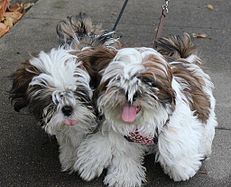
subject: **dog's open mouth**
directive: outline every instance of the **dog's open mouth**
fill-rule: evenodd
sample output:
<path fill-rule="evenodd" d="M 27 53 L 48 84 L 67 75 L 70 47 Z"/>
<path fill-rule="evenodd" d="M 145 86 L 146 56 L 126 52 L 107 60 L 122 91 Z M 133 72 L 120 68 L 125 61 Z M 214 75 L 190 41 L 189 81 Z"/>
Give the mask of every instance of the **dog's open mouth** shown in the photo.
<path fill-rule="evenodd" d="M 77 124 L 79 122 L 77 120 L 69 119 L 65 119 L 64 122 L 65 125 L 69 126 L 73 126 Z"/>
<path fill-rule="evenodd" d="M 140 106 L 125 104 L 122 108 L 121 118 L 123 121 L 127 123 L 131 123 L 135 121 L 138 113 L 140 112 L 141 108 Z"/>

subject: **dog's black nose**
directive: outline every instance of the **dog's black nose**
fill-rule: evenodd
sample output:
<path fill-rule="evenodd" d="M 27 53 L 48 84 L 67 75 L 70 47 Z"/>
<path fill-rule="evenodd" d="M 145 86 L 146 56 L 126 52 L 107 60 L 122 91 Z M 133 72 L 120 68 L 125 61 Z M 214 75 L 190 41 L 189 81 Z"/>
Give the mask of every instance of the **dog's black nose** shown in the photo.
<path fill-rule="evenodd" d="M 134 102 L 135 102 L 139 96 L 138 92 L 135 92 L 132 98 L 132 101 L 130 101 L 128 97 L 128 93 L 127 91 L 125 95 L 127 100 L 131 105 L 133 101 Z"/>
<path fill-rule="evenodd" d="M 66 106 L 63 106 L 61 110 L 62 110 L 63 114 L 66 116 L 70 116 L 71 115 L 73 111 L 73 107 L 69 105 L 64 105 Z"/>

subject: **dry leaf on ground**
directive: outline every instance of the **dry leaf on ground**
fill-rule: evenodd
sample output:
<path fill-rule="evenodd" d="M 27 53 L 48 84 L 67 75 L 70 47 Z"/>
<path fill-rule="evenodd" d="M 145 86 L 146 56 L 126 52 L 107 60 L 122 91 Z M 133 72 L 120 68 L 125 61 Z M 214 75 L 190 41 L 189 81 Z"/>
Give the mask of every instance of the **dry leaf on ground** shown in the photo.
<path fill-rule="evenodd" d="M 10 28 L 13 27 L 14 23 L 14 19 L 12 17 L 8 17 L 4 20 L 4 24 Z"/>
<path fill-rule="evenodd" d="M 8 33 L 9 27 L 2 23 L 0 23 L 0 37 L 2 37 L 7 31 Z"/>
<path fill-rule="evenodd" d="M 4 23 L 5 25 L 10 27 L 11 28 L 22 16 L 23 15 L 19 12 L 6 12 L 5 14 L 5 18 Z"/>
<path fill-rule="evenodd" d="M 0 0 L 0 22 L 2 20 L 5 12 L 9 4 L 9 0 Z"/>
<path fill-rule="evenodd" d="M 212 39 L 205 33 L 192 33 L 192 37 L 194 38 L 203 39 Z"/>
<path fill-rule="evenodd" d="M 214 6 L 210 4 L 208 4 L 207 7 L 209 10 L 214 10 Z"/>
<path fill-rule="evenodd" d="M 5 18 L 9 18 L 9 17 L 15 20 L 15 22 L 13 23 L 15 23 L 22 17 L 22 13 L 15 11 L 17 12 L 6 12 L 5 14 Z"/>
<path fill-rule="evenodd" d="M 34 5 L 34 3 L 17 3 L 13 5 L 9 5 L 9 0 L 0 0 L 0 25 L 1 23 L 0 30 L 0 37 L 4 35 L 9 29 L 10 28 L 22 17 L 26 10 L 30 8 L 30 7 Z"/>
<path fill-rule="evenodd" d="M 19 12 L 23 12 L 24 8 L 24 7 L 23 3 L 17 3 L 13 5 L 10 5 L 8 8 L 8 10 L 11 12 L 17 12 L 15 11 Z"/>
<path fill-rule="evenodd" d="M 23 6 L 24 6 L 24 10 L 26 10 L 33 6 L 35 4 L 33 3 L 24 3 Z"/>

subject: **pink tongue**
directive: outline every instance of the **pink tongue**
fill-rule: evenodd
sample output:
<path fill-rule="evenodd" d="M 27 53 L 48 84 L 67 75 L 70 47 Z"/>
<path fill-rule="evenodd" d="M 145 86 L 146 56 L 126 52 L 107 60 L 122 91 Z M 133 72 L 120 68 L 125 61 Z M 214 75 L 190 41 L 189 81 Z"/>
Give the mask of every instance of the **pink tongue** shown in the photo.
<path fill-rule="evenodd" d="M 77 124 L 77 121 L 76 120 L 66 119 L 64 120 L 64 124 L 69 126 L 73 126 Z"/>
<path fill-rule="evenodd" d="M 126 122 L 130 123 L 135 121 L 136 117 L 136 110 L 137 112 L 136 106 L 134 106 L 124 105 L 122 110 L 122 114 L 121 116 L 123 121 Z"/>

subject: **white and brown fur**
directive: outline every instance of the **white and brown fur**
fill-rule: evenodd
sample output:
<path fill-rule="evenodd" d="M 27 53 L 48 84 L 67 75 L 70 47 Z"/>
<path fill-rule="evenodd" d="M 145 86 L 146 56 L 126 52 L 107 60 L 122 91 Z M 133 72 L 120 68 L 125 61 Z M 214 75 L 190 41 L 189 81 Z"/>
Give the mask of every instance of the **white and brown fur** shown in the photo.
<path fill-rule="evenodd" d="M 40 52 L 37 57 L 34 57 L 23 63 L 21 65 L 12 76 L 13 82 L 12 88 L 10 91 L 10 98 L 16 111 L 18 111 L 26 106 L 36 118 L 49 135 L 55 135 L 59 145 L 59 157 L 63 172 L 67 170 L 73 171 L 73 164 L 75 163 L 77 148 L 84 137 L 88 134 L 93 132 L 97 126 L 95 112 L 92 101 L 93 91 L 95 85 L 92 79 L 95 73 L 90 63 L 82 61 L 80 57 L 82 52 L 84 54 L 99 46 L 106 46 L 112 45 L 113 38 L 104 38 L 104 41 L 98 40 L 99 36 L 102 39 L 103 30 L 92 24 L 91 19 L 81 12 L 78 16 L 72 16 L 60 22 L 57 26 L 57 31 L 61 46 L 57 48 L 53 48 L 50 52 Z M 117 42 L 117 38 L 113 41 Z"/>
<path fill-rule="evenodd" d="M 87 59 L 95 59 L 96 67 L 102 77 L 97 90 L 97 107 L 102 116 L 100 130 L 96 133 L 89 136 L 82 142 L 78 150 L 78 159 L 73 168 L 78 170 L 82 178 L 88 181 L 100 175 L 105 167 L 107 170 L 107 174 L 103 182 L 109 186 L 124 187 L 130 187 L 141 186 L 145 180 L 145 169 L 143 165 L 143 160 L 145 153 L 155 150 L 156 157 L 156 161 L 160 163 L 165 173 L 169 175 L 174 181 L 182 181 L 187 180 L 196 174 L 200 167 L 203 159 L 211 154 L 211 147 L 215 132 L 215 127 L 217 124 L 215 114 L 215 99 L 212 93 L 214 87 L 209 76 L 200 68 L 201 60 L 196 54 L 194 46 L 188 34 L 184 34 L 183 38 L 174 36 L 169 38 L 161 38 L 157 43 L 157 50 L 149 48 L 123 48 L 113 52 L 103 48 L 96 49 Z M 132 132 L 138 129 L 139 133 L 145 136 L 158 137 L 158 142 L 154 145 L 144 145 L 134 142 L 129 142 L 126 137 Z M 128 122 L 121 118 L 122 112 L 126 106 L 138 108 L 136 118 Z"/>

